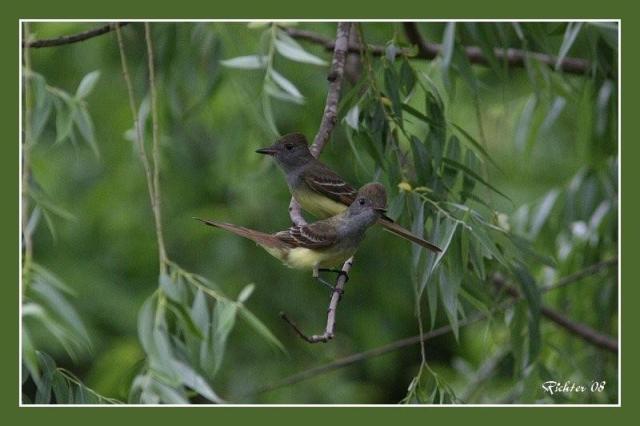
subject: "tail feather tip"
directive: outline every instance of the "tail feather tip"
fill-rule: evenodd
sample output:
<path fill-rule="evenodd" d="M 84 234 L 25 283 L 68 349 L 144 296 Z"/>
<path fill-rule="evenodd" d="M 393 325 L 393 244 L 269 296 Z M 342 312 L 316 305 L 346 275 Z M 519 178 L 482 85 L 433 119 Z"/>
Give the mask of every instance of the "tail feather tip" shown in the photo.
<path fill-rule="evenodd" d="M 214 222 L 207 220 L 196 217 L 193 217 L 191 218 L 199 221 L 207 225 L 212 226 L 217 226 Z"/>

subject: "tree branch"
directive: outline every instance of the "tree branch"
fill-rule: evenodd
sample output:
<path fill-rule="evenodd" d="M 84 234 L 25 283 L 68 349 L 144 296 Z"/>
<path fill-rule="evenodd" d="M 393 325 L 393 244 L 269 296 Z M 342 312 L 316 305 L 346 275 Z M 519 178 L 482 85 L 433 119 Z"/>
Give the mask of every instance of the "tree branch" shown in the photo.
<path fill-rule="evenodd" d="M 152 209 L 154 217 L 156 235 L 158 244 L 159 266 L 161 274 L 165 271 L 167 259 L 162 230 L 161 221 L 159 188 L 156 184 L 159 167 L 158 161 L 159 155 L 159 148 L 157 142 L 157 118 L 155 113 L 152 116 L 154 131 L 154 141 L 152 147 L 152 151 L 153 169 L 146 152 L 142 127 L 138 117 L 136 103 L 133 87 L 129 72 L 120 26 L 114 25 L 120 56 L 123 77 L 126 85 L 131 113 L 136 135 L 135 142 L 137 146 L 138 155 L 143 166 Z M 150 89 L 152 92 L 152 109 L 154 104 L 155 90 L 153 87 L 155 83 L 154 79 L 152 46 L 149 39 L 148 28 L 144 28 L 147 38 L 147 45 L 148 63 L 150 75 Z"/>
<path fill-rule="evenodd" d="M 495 48 L 494 52 L 498 60 L 505 61 L 510 68 L 521 68 L 525 66 L 527 57 L 536 60 L 554 69 L 558 58 L 556 56 L 537 52 L 531 52 L 519 49 L 511 49 Z M 414 56 L 410 49 L 400 49 L 396 55 L 405 55 L 418 59 L 432 60 L 442 53 L 442 44 L 428 43 L 423 40 L 416 28 L 406 37 L 413 43 L 418 46 L 418 54 Z M 287 33 L 294 38 L 303 40 L 323 46 L 327 50 L 332 50 L 336 44 L 333 40 L 315 32 L 293 28 L 286 28 Z M 569 74 L 585 74 L 591 71 L 591 62 L 585 59 L 570 57 L 566 57 L 561 61 L 559 69 Z M 470 63 L 478 65 L 488 66 L 489 62 L 479 46 L 468 46 L 463 48 Z M 383 56 L 386 50 L 384 46 L 376 45 L 368 45 L 369 50 L 373 56 Z M 355 44 L 350 44 L 346 47 L 348 52 L 361 52 L 365 47 Z"/>
<path fill-rule="evenodd" d="M 450 325 L 446 325 L 423 334 L 422 339 L 417 335 L 395 341 L 390 343 L 370 350 L 357 353 L 341 358 L 333 362 L 315 367 L 292 375 L 275 383 L 260 388 L 251 393 L 251 395 L 259 394 L 271 391 L 285 386 L 292 385 L 319 375 L 345 367 L 355 363 L 380 356 L 406 347 L 415 345 L 423 341 L 427 341 L 449 333 L 453 330 Z M 484 314 L 466 318 L 468 319 L 459 323 L 459 328 L 477 322 L 486 318 Z"/>
<path fill-rule="evenodd" d="M 344 292 L 344 287 L 348 279 L 348 275 L 353 264 L 353 256 L 345 262 L 337 279 L 332 295 L 327 313 L 327 321 L 324 334 L 308 336 L 300 330 L 300 329 L 283 311 L 280 315 L 294 330 L 301 338 L 309 343 L 325 343 L 333 339 L 335 330 L 337 306 Z"/>
<path fill-rule="evenodd" d="M 450 333 L 453 329 L 451 325 L 446 325 L 424 334 L 422 338 L 418 335 L 398 340 L 370 350 L 357 353 L 338 359 L 332 362 L 305 370 L 287 377 L 277 382 L 262 387 L 244 396 L 256 395 L 301 382 L 325 373 L 345 367 L 361 361 L 376 357 L 420 343 L 421 340 L 426 341 Z M 617 264 L 617 259 L 612 259 L 591 266 L 559 280 L 555 284 L 541 288 L 541 292 L 545 293 L 579 281 L 586 276 L 594 274 L 606 267 Z M 489 314 L 482 313 L 477 315 L 468 317 L 459 323 L 460 328 L 488 318 Z M 519 297 L 511 299 L 497 307 L 494 311 L 503 311 L 523 299 Z"/>
<path fill-rule="evenodd" d="M 23 40 L 22 47 L 27 48 L 38 48 L 53 47 L 76 43 L 90 39 L 110 32 L 114 30 L 116 26 L 121 27 L 128 25 L 128 22 L 114 23 L 116 24 L 111 23 L 103 26 L 76 34 L 47 39 L 34 40 L 32 41 Z"/>
<path fill-rule="evenodd" d="M 427 43 L 426 42 L 420 33 L 416 22 L 403 22 L 403 27 L 408 40 L 414 45 L 416 45 L 420 56 L 426 58 L 434 58 L 439 54 L 439 50 L 435 49 L 434 46 Z"/>
<path fill-rule="evenodd" d="M 540 308 L 541 315 L 553 322 L 579 338 L 590 344 L 613 353 L 618 353 L 618 342 L 610 336 L 599 332 L 584 324 L 571 320 L 559 312 L 543 305 Z M 571 278 L 572 282 L 577 281 L 587 276 L 592 275 L 600 271 L 604 265 L 610 266 L 612 264 L 617 263 L 617 259 L 612 259 L 591 266 L 568 277 L 552 287 L 555 288 L 568 284 L 567 278 Z M 506 282 L 502 276 L 497 275 L 493 277 L 493 281 L 499 288 L 503 289 L 512 296 L 517 299 L 521 299 L 522 297 L 519 291 L 514 287 Z"/>
<path fill-rule="evenodd" d="M 23 66 L 25 70 L 23 77 L 24 90 L 23 91 L 23 111 L 22 134 L 21 183 L 21 220 L 23 259 L 23 271 L 27 270 L 31 262 L 33 251 L 33 243 L 32 232 L 29 228 L 29 196 L 30 189 L 29 184 L 31 173 L 31 127 L 32 123 L 31 114 L 32 107 L 31 102 L 31 83 L 30 78 L 31 66 L 30 55 L 28 50 L 23 49 Z M 24 39 L 29 38 L 29 26 L 26 21 L 21 28 Z M 29 281 L 25 281 L 25 288 L 28 282 Z"/>
<path fill-rule="evenodd" d="M 333 48 L 333 57 L 329 74 L 327 78 L 329 82 L 329 87 L 326 102 L 319 129 L 310 148 L 311 153 L 317 158 L 328 142 L 337 121 L 337 112 L 345 66 L 349 36 L 352 24 L 348 22 L 339 22 L 337 26 L 336 39 Z M 353 263 L 353 257 L 345 262 L 337 279 L 328 309 L 327 322 L 324 334 L 307 337 L 285 314 L 281 312 L 281 317 L 293 328 L 300 337 L 310 343 L 327 342 L 334 337 L 336 311 Z M 295 225 L 301 225 L 306 223 L 302 215 L 300 206 L 292 196 L 289 208 L 290 218 Z"/>
<path fill-rule="evenodd" d="M 144 22 L 144 27 L 147 50 L 149 77 L 149 87 L 151 100 L 152 138 L 153 185 L 154 191 L 153 195 L 155 208 L 154 215 L 158 244 L 160 269 L 161 273 L 165 271 L 166 264 L 168 259 L 165 246 L 162 222 L 161 207 L 161 195 L 159 178 L 160 170 L 159 126 L 158 122 L 157 97 L 155 78 L 155 70 L 153 48 L 150 26 L 148 22 Z"/>
<path fill-rule="evenodd" d="M 612 353 L 617 354 L 618 352 L 618 342 L 612 337 L 597 331 L 584 324 L 576 322 L 566 317 L 560 313 L 546 306 L 542 306 L 541 311 L 542 315 L 549 320 L 557 324 L 569 332 L 582 339 L 588 343 L 600 348 L 604 349 Z"/>
<path fill-rule="evenodd" d="M 347 49 L 351 27 L 351 23 L 347 22 L 342 22 L 338 24 L 336 39 L 330 73 L 327 78 L 329 82 L 329 88 L 327 96 L 326 103 L 320 126 L 313 143 L 310 148 L 313 155 L 317 158 L 329 140 L 330 135 L 337 121 L 337 111 L 344 71 Z"/>
<path fill-rule="evenodd" d="M 545 292 L 552 288 L 554 289 L 565 286 L 586 277 L 594 275 L 603 270 L 607 269 L 612 266 L 617 265 L 618 261 L 618 257 L 616 257 L 593 264 L 573 274 L 567 276 L 561 279 L 557 283 L 541 287 L 541 292 Z"/>

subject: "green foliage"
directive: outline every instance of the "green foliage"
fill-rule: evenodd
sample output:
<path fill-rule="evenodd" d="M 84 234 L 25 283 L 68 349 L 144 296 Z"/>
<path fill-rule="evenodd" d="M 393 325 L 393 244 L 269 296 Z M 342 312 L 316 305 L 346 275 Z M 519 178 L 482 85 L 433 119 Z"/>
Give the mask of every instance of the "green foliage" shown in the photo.
<path fill-rule="evenodd" d="M 37 359 L 42 371 L 41 377 L 37 380 L 37 389 L 34 400 L 30 401 L 28 396 L 23 395 L 23 399 L 24 403 L 45 404 L 121 404 L 122 402 L 115 399 L 106 397 L 85 386 L 74 374 L 63 368 L 57 367 L 54 360 L 48 355 L 38 351 L 37 354 Z M 28 371 L 23 377 L 23 382 L 29 379 Z"/>
<path fill-rule="evenodd" d="M 144 178 L 130 143 L 135 140 L 118 59 L 104 52 L 115 47 L 108 37 L 95 38 L 93 48 L 79 42 L 66 57 L 33 52 L 32 70 L 23 70 L 29 89 L 31 167 L 28 194 L 32 203 L 26 230 L 34 236 L 35 258 L 23 268 L 23 401 L 46 403 L 110 403 L 109 395 L 134 403 L 202 403 L 241 402 L 305 403 L 396 402 L 415 404 L 484 403 L 611 403 L 617 401 L 617 358 L 543 319 L 546 306 L 605 335 L 617 336 L 617 288 L 614 269 L 600 269 L 549 292 L 554 284 L 599 262 L 614 260 L 618 254 L 617 26 L 604 23 L 457 23 L 419 23 L 425 38 L 441 44 L 443 53 L 431 62 L 414 58 L 416 51 L 390 23 L 356 24 L 356 37 L 383 47 L 380 57 L 368 50 L 350 55 L 338 113 L 339 119 L 322 159 L 356 186 L 372 180 L 384 182 L 389 194 L 389 216 L 444 249 L 437 255 L 372 230 L 358 253 L 346 294 L 340 305 L 337 338 L 328 345 L 308 347 L 285 329 L 275 313 L 283 309 L 315 328 L 325 321 L 326 295 L 305 275 L 285 269 L 240 240 L 191 224 L 190 216 L 210 216 L 270 232 L 287 226 L 288 190 L 269 163 L 252 152 L 282 132 L 301 131 L 311 138 L 316 130 L 326 97 L 326 75 L 330 58 L 323 47 L 292 38 L 282 24 L 153 24 L 159 113 L 163 221 L 170 260 L 158 270 L 153 224 Z M 440 327 L 448 327 L 450 337 L 426 340 L 423 357 L 408 351 L 366 361 L 358 367 L 259 395 L 254 390 L 320 364 Z M 122 27 L 135 91 L 148 92 L 146 50 L 141 24 Z M 545 380 L 607 381 L 603 393 L 548 395 L 540 389 Z M 99 355 L 136 335 L 142 352 L 123 351 L 109 368 L 98 369 L 87 354 L 89 347 Z M 574 77 L 559 71 L 562 59 L 575 56 L 588 60 L 592 69 Z M 512 47 L 538 52 L 525 57 L 523 70 L 509 65 L 500 53 Z M 147 95 L 136 108 L 145 137 L 151 133 L 150 99 Z M 304 23 L 304 28 L 333 38 L 335 23 Z M 472 65 L 464 48 L 473 45 L 486 57 L 486 66 Z M 102 385 L 115 370 L 127 372 L 128 379 L 117 388 Z M 100 163 L 81 149 L 69 154 L 80 138 L 100 157 Z M 58 365 L 67 365 L 66 352 L 82 374 L 83 382 Z M 44 238 L 38 225 L 43 217 L 55 238 Z M 553 64 L 541 63 L 539 54 L 555 55 Z M 56 23 L 35 25 L 58 34 Z M 75 55 L 87 58 L 76 71 L 73 64 Z M 469 325 L 480 315 L 483 323 Z"/>
<path fill-rule="evenodd" d="M 22 311 L 22 351 L 23 361 L 29 372 L 36 382 L 40 382 L 42 375 L 37 349 L 42 343 L 33 338 L 34 334 L 34 328 L 45 328 L 67 352 L 72 357 L 77 359 L 78 354 L 90 349 L 90 339 L 86 329 L 76 309 L 68 298 L 74 295 L 74 291 L 59 278 L 44 267 L 32 262 L 23 268 L 23 285 L 24 289 Z"/>
<path fill-rule="evenodd" d="M 526 261 L 532 258 L 541 259 L 531 243 L 545 223 L 555 202 L 557 191 L 553 190 L 547 195 L 536 211 L 526 240 L 511 231 L 507 222 L 501 224 L 498 219 L 505 216 L 493 206 L 491 192 L 511 201 L 508 196 L 481 176 L 487 174 L 486 163 L 497 163 L 469 131 L 447 119 L 446 102 L 433 80 L 421 70 L 406 68 L 407 60 L 394 61 L 382 60 L 380 70 L 370 75 L 370 88 L 358 105 L 358 115 L 365 118 L 358 124 L 350 117 L 349 127 L 355 131 L 352 140 L 362 133 L 366 133 L 367 149 L 377 167 L 386 171 L 390 184 L 413 192 L 413 201 L 405 209 L 414 216 L 412 228 L 418 235 L 427 235 L 444 250 L 436 256 L 421 251 L 413 246 L 413 271 L 416 296 L 420 301 L 425 290 L 432 328 L 437 317 L 438 304 L 443 307 L 454 336 L 458 339 L 460 316 L 465 317 L 464 304 L 460 303 L 460 291 L 477 279 L 485 281 L 487 267 L 510 274 L 524 294 L 528 310 L 519 305 L 509 314 L 516 374 L 520 376 L 526 367 L 536 361 L 541 349 L 540 314 L 541 297 L 532 270 L 537 265 Z M 455 69 L 457 77 L 465 81 L 474 98 L 478 97 L 478 82 L 456 38 L 456 24 L 448 23 L 443 33 L 440 77 L 447 92 L 452 95 L 455 81 L 449 70 Z M 516 139 L 528 138 L 528 151 L 539 132 L 552 127 L 566 105 L 564 93 L 555 98 L 544 120 L 534 123 L 532 115 L 536 110 L 537 95 L 532 95 L 518 126 Z M 558 64 L 565 58 L 582 27 L 580 22 L 567 27 L 558 58 Z M 422 380 L 422 368 L 411 386 L 406 401 L 433 400 L 438 391 L 438 381 L 432 381 L 433 392 L 427 392 L 429 398 L 419 398 L 415 396 Z M 400 66 L 405 75 L 416 75 L 420 90 L 404 90 L 398 78 Z M 410 126 L 403 119 L 403 111 L 422 122 L 421 126 Z M 382 82 L 390 103 L 376 91 L 378 77 Z M 414 161 L 402 165 L 407 144 Z M 413 98 L 424 99 L 424 112 L 413 106 Z M 583 232 L 592 236 L 601 235 L 598 229 L 585 228 Z M 599 214 L 604 215 L 609 203 L 606 199 Z M 477 300 L 475 305 L 483 310 L 490 308 Z M 484 288 L 485 300 L 494 289 Z M 453 132 L 458 133 L 467 144 L 463 145 Z M 403 210 L 393 209 L 395 218 Z M 472 29 L 479 38 L 478 29 L 475 25 Z M 574 228 L 581 225 L 570 220 Z M 533 124 L 541 130 L 530 130 Z M 553 263 L 553 259 L 545 259 L 545 263 Z M 599 217 L 590 221 L 598 223 Z"/>
<path fill-rule="evenodd" d="M 160 275 L 158 291 L 145 301 L 138 316 L 138 332 L 140 341 L 147 358 L 146 366 L 133 380 L 129 398 L 130 403 L 171 403 L 175 404 L 188 403 L 194 392 L 212 403 L 224 403 L 210 385 L 220 368 L 226 349 L 227 339 L 235 323 L 236 317 L 239 313 L 262 339 L 275 347 L 284 350 L 280 341 L 243 305 L 253 290 L 253 285 L 246 286 L 235 301 L 224 296 L 219 288 L 206 278 L 188 272 L 172 263 L 168 272 Z"/>
<path fill-rule="evenodd" d="M 55 144 L 68 140 L 76 145 L 78 138 L 76 131 L 91 148 L 97 157 L 99 153 L 93 122 L 89 114 L 86 99 L 92 91 L 98 80 L 100 75 L 99 71 L 90 72 L 83 78 L 77 88 L 75 95 L 71 95 L 63 90 L 56 87 L 49 86 L 43 76 L 30 70 L 22 70 L 27 80 L 26 84 L 33 88 L 34 105 L 31 125 L 30 144 L 38 142 L 51 116 L 51 111 L 55 107 Z"/>
<path fill-rule="evenodd" d="M 262 90 L 262 105 L 265 119 L 271 130 L 276 135 L 280 134 L 277 127 L 272 110 L 272 99 L 297 104 L 305 104 L 305 98 L 298 88 L 289 80 L 275 69 L 276 53 L 289 60 L 300 63 L 322 66 L 327 65 L 326 61 L 308 52 L 282 29 L 275 25 L 270 25 L 262 34 L 261 53 L 254 55 L 241 56 L 220 61 L 225 67 L 247 70 L 253 70 L 260 69 L 265 71 Z"/>
<path fill-rule="evenodd" d="M 456 397 L 454 391 L 446 383 L 442 382 L 442 378 L 435 372 L 425 365 L 420 368 L 418 373 L 411 382 L 408 388 L 407 394 L 401 402 L 403 404 L 453 404 L 459 402 Z"/>

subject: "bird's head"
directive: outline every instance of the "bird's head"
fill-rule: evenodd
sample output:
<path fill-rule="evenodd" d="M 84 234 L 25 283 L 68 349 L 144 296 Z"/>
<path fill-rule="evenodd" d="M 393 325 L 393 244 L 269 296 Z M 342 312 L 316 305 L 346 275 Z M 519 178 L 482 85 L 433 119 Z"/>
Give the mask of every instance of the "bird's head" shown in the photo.
<path fill-rule="evenodd" d="M 267 147 L 256 150 L 257 153 L 273 156 L 281 166 L 291 168 L 304 164 L 313 159 L 313 157 L 309 149 L 307 140 L 303 134 L 299 133 L 291 133 L 283 136 L 272 145 Z"/>
<path fill-rule="evenodd" d="M 377 218 L 385 214 L 387 205 L 387 198 L 386 191 L 383 185 L 379 183 L 368 183 L 359 189 L 355 199 L 349 208 L 351 215 L 358 215 L 363 213 L 370 214 L 376 218 Z"/>

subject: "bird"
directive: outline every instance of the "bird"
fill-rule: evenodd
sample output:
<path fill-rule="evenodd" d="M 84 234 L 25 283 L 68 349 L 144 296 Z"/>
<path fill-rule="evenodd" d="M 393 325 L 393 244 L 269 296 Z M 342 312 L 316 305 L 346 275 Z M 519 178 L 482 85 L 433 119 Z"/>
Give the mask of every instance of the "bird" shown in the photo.
<path fill-rule="evenodd" d="M 385 214 L 387 198 L 384 186 L 378 183 L 370 183 L 363 186 L 355 195 L 352 203 L 336 215 L 308 224 L 293 226 L 285 230 L 271 234 L 228 223 L 195 218 L 207 225 L 225 230 L 253 241 L 274 257 L 290 268 L 307 270 L 311 269 L 313 277 L 333 289 L 332 285 L 320 278 L 320 271 L 331 271 L 340 273 L 340 270 L 330 269 L 341 264 L 354 255 L 365 235 L 366 230 L 378 221 L 381 216 Z"/>
<path fill-rule="evenodd" d="M 331 217 L 344 211 L 350 206 L 357 197 L 357 190 L 336 173 L 312 155 L 306 137 L 300 133 L 291 133 L 283 136 L 274 144 L 268 147 L 259 149 L 255 152 L 273 157 L 280 168 L 284 173 L 287 184 L 293 197 L 304 210 L 321 219 Z M 442 251 L 438 246 L 415 235 L 395 222 L 384 214 L 378 218 L 377 223 L 394 234 L 436 252 Z"/>

